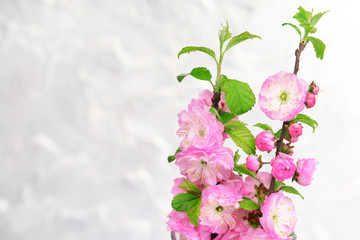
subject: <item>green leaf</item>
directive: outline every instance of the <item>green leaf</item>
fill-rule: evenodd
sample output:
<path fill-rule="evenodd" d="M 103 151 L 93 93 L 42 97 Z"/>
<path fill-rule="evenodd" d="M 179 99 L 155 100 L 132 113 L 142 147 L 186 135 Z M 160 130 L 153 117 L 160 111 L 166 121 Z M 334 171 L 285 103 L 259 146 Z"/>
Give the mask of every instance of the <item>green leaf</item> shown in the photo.
<path fill-rule="evenodd" d="M 303 200 L 304 198 L 300 193 L 300 192 L 293 187 L 289 186 L 283 186 L 278 189 L 281 190 L 282 190 L 288 193 L 299 195 Z"/>
<path fill-rule="evenodd" d="M 185 179 L 184 178 L 183 183 L 182 183 L 177 186 L 186 190 L 190 191 L 194 193 L 200 194 L 201 196 L 201 191 L 198 187 L 198 186 L 193 183 L 194 182 L 188 181 Z"/>
<path fill-rule="evenodd" d="M 316 33 L 317 29 L 315 27 L 311 27 L 307 29 L 309 33 Z"/>
<path fill-rule="evenodd" d="M 239 150 L 237 150 L 234 155 L 234 162 L 235 166 L 236 164 L 240 158 L 240 155 L 238 153 Z"/>
<path fill-rule="evenodd" d="M 282 26 L 288 25 L 295 29 L 298 33 L 300 37 L 300 40 L 302 38 L 302 34 L 299 28 L 295 25 L 291 23 L 283 23 Z"/>
<path fill-rule="evenodd" d="M 326 12 L 322 12 L 318 13 L 311 18 L 310 25 L 312 27 L 314 27 L 324 14 L 328 13 L 330 11 L 324 11 Z"/>
<path fill-rule="evenodd" d="M 300 11 L 296 13 L 293 17 L 295 19 L 300 23 L 300 26 L 304 27 L 306 29 L 310 27 L 310 22 L 309 24 L 311 17 L 311 12 L 307 11 L 303 8 L 301 6 L 297 9 Z"/>
<path fill-rule="evenodd" d="M 251 132 L 250 131 L 245 125 L 245 124 L 239 121 L 233 121 L 228 123 L 225 127 L 225 132 L 226 130 L 229 134 L 231 138 L 238 147 L 242 148 L 242 149 L 247 155 L 255 154 L 256 148 L 255 143 L 255 139 Z"/>
<path fill-rule="evenodd" d="M 242 177 L 243 176 L 241 172 L 239 171 L 237 170 L 239 169 L 234 168 L 233 171 L 237 172 L 240 177 Z"/>
<path fill-rule="evenodd" d="M 231 120 L 236 117 L 236 115 L 232 113 L 227 112 L 223 112 L 220 114 L 221 120 L 220 119 L 221 123 L 225 125 L 227 123 Z"/>
<path fill-rule="evenodd" d="M 189 206 L 190 204 L 190 206 L 196 203 L 201 198 L 200 196 L 193 193 L 187 192 L 189 193 L 180 193 L 176 195 L 173 199 L 171 204 L 173 209 L 179 212 L 185 212 L 188 210 Z"/>
<path fill-rule="evenodd" d="M 175 156 L 171 155 L 173 156 L 169 156 L 168 159 L 168 161 L 169 163 L 175 160 L 176 160 Z"/>
<path fill-rule="evenodd" d="M 216 109 L 212 107 L 209 109 L 210 112 L 216 115 L 219 120 L 220 121 L 221 121 L 221 117 L 217 109 Z"/>
<path fill-rule="evenodd" d="M 199 68 L 194 68 L 190 73 L 190 75 L 200 80 L 203 80 L 210 81 L 212 76 L 211 76 L 210 72 L 207 68 L 203 67 L 197 67 Z"/>
<path fill-rule="evenodd" d="M 308 37 L 308 40 L 311 41 L 312 44 L 316 53 L 316 57 L 322 60 L 324 56 L 324 53 L 326 46 L 324 43 L 324 42 L 317 38 L 313 37 Z"/>
<path fill-rule="evenodd" d="M 273 129 L 271 128 L 272 127 L 266 124 L 260 123 L 256 123 L 258 124 L 253 125 L 260 128 L 266 131 L 269 130 L 273 133 Z"/>
<path fill-rule="evenodd" d="M 225 51 L 223 52 L 225 52 L 236 45 L 248 39 L 252 39 L 257 38 L 261 39 L 261 37 L 256 35 L 250 34 L 250 33 L 246 31 L 232 38 L 231 39 L 227 45 Z"/>
<path fill-rule="evenodd" d="M 229 79 L 225 78 L 223 81 L 221 86 L 221 90 L 225 92 L 225 101 L 227 105 L 231 112 L 237 115 L 240 115 L 250 111 L 255 104 L 256 100 L 255 96 L 253 92 L 248 84 L 237 80 Z"/>
<path fill-rule="evenodd" d="M 249 198 L 243 197 L 243 200 L 239 202 L 240 206 L 240 208 L 248 211 L 257 210 L 261 208 L 254 202 L 254 201 Z"/>
<path fill-rule="evenodd" d="M 186 46 L 188 47 L 184 47 L 178 54 L 178 59 L 182 54 L 187 53 L 198 51 L 203 52 L 209 55 L 217 62 L 215 52 L 212 50 L 206 47 Z"/>
<path fill-rule="evenodd" d="M 318 122 L 315 120 L 304 114 L 296 114 L 298 115 L 294 118 L 298 121 L 308 125 L 311 127 L 312 127 L 313 131 L 314 132 L 316 128 L 317 126 L 318 128 Z"/>
<path fill-rule="evenodd" d="M 282 129 L 281 129 L 277 131 L 274 135 L 275 138 L 278 139 L 280 138 L 281 132 Z"/>
<path fill-rule="evenodd" d="M 275 185 L 274 183 L 275 189 L 276 190 L 281 186 L 285 186 L 284 182 L 282 181 L 275 180 Z"/>
<path fill-rule="evenodd" d="M 236 165 L 234 166 L 234 170 L 239 173 L 247 175 L 254 178 L 258 180 L 257 175 L 256 177 L 256 172 L 250 171 L 246 166 L 246 164 L 239 164 L 241 165 Z"/>
<path fill-rule="evenodd" d="M 182 81 L 186 76 L 190 75 L 197 79 L 201 80 L 208 81 L 211 83 L 211 77 L 212 77 L 209 70 L 207 68 L 203 67 L 197 67 L 199 68 L 195 68 L 189 73 L 187 73 L 181 74 L 177 76 L 177 80 L 180 82 L 182 82 Z"/>
<path fill-rule="evenodd" d="M 179 152 L 181 152 L 181 150 L 182 149 L 178 148 L 175 153 L 174 155 L 168 157 L 168 161 L 169 163 L 175 160 L 176 160 L 175 155 Z"/>
<path fill-rule="evenodd" d="M 185 74 L 181 74 L 177 76 L 177 78 L 178 82 L 182 82 L 182 81 L 185 77 L 189 75 L 189 73 L 183 73 Z"/>
<path fill-rule="evenodd" d="M 191 202 L 188 206 L 187 214 L 190 221 L 193 225 L 198 226 L 198 221 L 200 214 L 200 206 L 202 202 L 200 197 L 195 201 Z"/>
<path fill-rule="evenodd" d="M 220 49 L 222 49 L 223 44 L 229 39 L 230 39 L 232 35 L 229 30 L 229 26 L 227 20 L 226 22 L 226 26 L 225 26 L 221 24 L 222 28 L 218 33 L 219 37 L 220 45 Z"/>

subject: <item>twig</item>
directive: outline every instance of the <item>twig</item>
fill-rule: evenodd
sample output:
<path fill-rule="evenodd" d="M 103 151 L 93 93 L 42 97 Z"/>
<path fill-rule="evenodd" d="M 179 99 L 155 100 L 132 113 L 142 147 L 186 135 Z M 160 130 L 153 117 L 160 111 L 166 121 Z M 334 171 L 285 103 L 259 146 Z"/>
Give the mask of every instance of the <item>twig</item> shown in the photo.
<path fill-rule="evenodd" d="M 298 75 L 297 74 L 299 70 L 300 56 L 302 52 L 305 48 L 306 46 L 306 42 L 301 42 L 299 45 L 298 49 L 296 49 L 295 54 L 296 57 L 294 69 L 294 74 Z M 280 152 L 282 147 L 285 134 L 286 130 L 286 125 L 289 123 L 287 122 L 283 122 L 283 123 L 279 140 L 277 142 L 277 147 L 275 155 L 275 157 L 279 155 Z M 275 179 L 273 175 L 272 177 L 269 190 L 268 195 L 271 195 L 274 191 Z"/>

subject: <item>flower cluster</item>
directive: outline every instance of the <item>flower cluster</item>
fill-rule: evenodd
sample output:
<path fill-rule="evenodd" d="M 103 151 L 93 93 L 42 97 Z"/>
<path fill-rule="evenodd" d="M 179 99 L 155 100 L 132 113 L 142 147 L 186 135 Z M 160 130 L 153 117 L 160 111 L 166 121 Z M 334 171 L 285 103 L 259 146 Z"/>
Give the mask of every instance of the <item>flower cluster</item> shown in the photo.
<path fill-rule="evenodd" d="M 300 54 L 310 40 L 316 49 L 316 39 L 307 36 L 317 30 L 307 28 L 318 21 L 321 14 L 313 20 L 312 12 L 308 12 L 299 6 L 299 14 L 294 16 L 304 27 L 307 34 L 303 37 L 296 52 L 296 62 L 293 74 L 281 71 L 267 78 L 263 83 L 258 96 L 258 105 L 268 118 L 282 122 L 282 128 L 275 132 L 269 124 L 259 123 L 253 125 L 262 129 L 255 137 L 246 124 L 239 120 L 239 116 L 251 110 L 256 102 L 255 96 L 248 84 L 234 79 L 230 79 L 220 73 L 222 60 L 226 51 L 242 41 L 261 37 L 245 32 L 232 38 L 227 25 L 219 31 L 220 49 L 220 60 L 216 59 L 214 51 L 205 47 L 185 47 L 180 51 L 178 56 L 188 52 L 201 51 L 207 53 L 216 61 L 218 73 L 215 84 L 212 83 L 210 71 L 203 67 L 195 68 L 189 73 L 181 74 L 177 78 L 180 83 L 188 75 L 201 80 L 210 81 L 214 91 L 203 90 L 197 99 L 192 99 L 187 108 L 178 114 L 179 128 L 176 133 L 181 139 L 180 145 L 174 156 L 169 156 L 168 161 L 174 162 L 183 177 L 174 179 L 174 185 L 172 189 L 173 199 L 171 204 L 173 209 L 168 216 L 167 229 L 172 232 L 172 239 L 189 240 L 254 240 L 258 239 L 269 240 L 292 240 L 297 219 L 294 205 L 287 194 L 295 194 L 303 197 L 291 183 L 306 186 L 311 184 L 318 163 L 314 158 L 294 157 L 299 154 L 294 150 L 294 144 L 300 142 L 303 131 L 303 124 L 309 125 L 314 131 L 319 124 L 301 111 L 314 107 L 319 91 L 319 86 L 314 82 L 309 84 L 297 76 Z M 235 152 L 224 144 L 230 139 L 240 148 Z M 243 151 L 247 158 L 240 159 L 239 150 Z M 324 49 L 316 55 L 322 59 Z M 264 171 L 265 164 L 270 168 L 270 172 Z M 275 153 L 266 162 L 269 153 Z M 227 46 L 223 45 L 229 40 Z M 305 19 L 300 17 L 309 16 Z"/>
<path fill-rule="evenodd" d="M 251 154 L 247 156 L 245 165 L 249 172 L 254 172 L 245 178 L 236 174 L 238 167 L 234 160 L 235 154 L 230 148 L 223 146 L 227 136 L 227 123 L 223 124 L 211 110 L 213 103 L 213 92 L 206 90 L 200 93 L 198 99 L 193 99 L 186 109 L 179 114 L 179 128 L 177 133 L 182 139 L 179 149 L 175 156 L 175 163 L 184 177 L 175 179 L 172 191 L 174 196 L 191 196 L 198 199 L 198 217 L 195 223 L 191 222 L 189 216 L 189 211 L 179 211 L 173 210 L 168 216 L 168 229 L 178 233 L 184 239 L 201 239 L 205 240 L 214 239 L 289 239 L 294 230 L 297 219 L 294 206 L 290 198 L 284 195 L 284 191 L 293 187 L 284 185 L 285 180 L 292 179 L 304 187 L 311 183 L 317 162 L 314 158 L 299 159 L 296 164 L 292 155 L 294 154 L 292 144 L 298 140 L 304 131 L 296 116 L 305 108 L 307 91 L 302 86 L 309 86 L 293 74 L 281 72 L 269 78 L 264 82 L 259 99 L 259 106 L 270 119 L 285 120 L 285 134 L 288 144 L 284 144 L 279 153 L 269 163 L 271 167 L 271 174 L 263 171 L 259 171 L 262 166 L 267 163 L 262 161 L 262 155 Z M 279 138 L 268 125 L 265 129 L 264 125 L 264 130 L 255 137 L 255 145 L 259 152 L 270 152 L 276 149 Z M 221 92 L 217 108 L 221 112 L 231 113 L 225 102 L 225 93 Z M 272 194 L 270 194 L 272 176 L 278 183 Z M 189 183 L 193 184 L 192 187 L 199 190 L 197 194 L 189 187 Z M 264 109 L 263 99 L 270 108 Z M 249 207 L 245 204 L 253 203 L 253 207 Z M 295 86 L 300 86 L 299 90 L 294 90 Z M 280 98 L 286 92 L 286 98 Z M 282 100 L 284 104 L 277 104 Z M 237 117 L 229 121 L 236 121 Z"/>
<path fill-rule="evenodd" d="M 226 126 L 211 112 L 213 93 L 207 89 L 201 92 L 198 99 L 193 99 L 186 110 L 179 113 L 179 128 L 177 133 L 182 139 L 179 149 L 175 156 L 175 163 L 184 177 L 175 179 L 172 191 L 174 197 L 187 195 L 200 198 L 198 203 L 199 211 L 198 218 L 195 225 L 190 221 L 188 212 L 174 210 L 169 214 L 168 229 L 177 233 L 185 239 L 201 239 L 205 240 L 214 239 L 289 239 L 294 230 L 297 221 L 294 207 L 290 198 L 286 197 L 282 189 L 284 180 L 292 179 L 304 187 L 310 184 L 317 164 L 314 158 L 300 159 L 295 165 L 291 144 L 299 139 L 302 134 L 302 126 L 294 117 L 305 107 L 306 91 L 293 91 L 294 86 L 307 86 L 304 81 L 299 79 L 294 75 L 281 72 L 269 78 L 276 84 L 261 88 L 260 95 L 267 96 L 267 105 L 273 107 L 262 111 L 273 119 L 287 115 L 284 119 L 291 120 L 286 122 L 286 134 L 289 144 L 285 144 L 280 153 L 269 162 L 272 168 L 271 174 L 259 170 L 266 162 L 262 161 L 262 155 L 251 154 L 247 156 L 245 166 L 249 171 L 255 173 L 244 178 L 234 173 L 239 165 L 235 164 L 233 151 L 224 145 L 226 138 Z M 270 152 L 275 149 L 279 139 L 270 128 L 259 133 L 255 138 L 255 146 L 261 152 Z M 283 104 L 294 104 L 285 108 L 281 103 L 276 109 L 274 107 L 279 100 L 277 88 L 287 93 L 287 99 L 303 99 L 297 102 L 289 100 Z M 221 92 L 217 110 L 224 112 L 231 112 L 225 102 L 225 93 Z M 273 193 L 269 195 L 271 186 L 272 176 L 280 183 Z M 197 195 L 189 186 L 189 182 L 200 191 Z M 249 202 L 254 204 L 253 208 L 245 207 L 241 205 Z M 287 82 L 285 76 L 291 78 L 291 85 Z M 267 79 L 263 85 L 269 85 Z M 261 100 L 261 96 L 258 103 L 261 107 Z"/>

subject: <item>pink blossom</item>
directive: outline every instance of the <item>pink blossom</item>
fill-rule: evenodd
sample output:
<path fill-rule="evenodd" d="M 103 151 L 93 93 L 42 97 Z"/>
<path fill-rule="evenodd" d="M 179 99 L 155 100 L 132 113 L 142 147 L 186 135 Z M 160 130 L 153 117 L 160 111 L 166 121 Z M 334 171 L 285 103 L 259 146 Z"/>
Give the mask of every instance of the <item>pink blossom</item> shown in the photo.
<path fill-rule="evenodd" d="M 246 159 L 246 164 L 247 168 L 251 171 L 257 171 L 259 169 L 260 163 L 258 157 L 254 155 L 249 155 Z"/>
<path fill-rule="evenodd" d="M 306 101 L 305 103 L 307 108 L 311 108 L 315 106 L 316 102 L 316 98 L 315 94 L 311 93 L 307 93 Z"/>
<path fill-rule="evenodd" d="M 185 189 L 178 187 L 182 182 L 183 184 L 183 182 L 185 178 L 176 178 L 174 181 L 174 185 L 171 190 L 171 192 L 174 196 L 180 193 L 186 193 L 187 191 Z"/>
<path fill-rule="evenodd" d="M 222 110 L 224 112 L 231 112 L 229 108 L 227 106 L 225 100 L 225 92 L 221 92 L 220 94 L 219 109 L 220 110 Z"/>
<path fill-rule="evenodd" d="M 168 216 L 169 219 L 167 223 L 168 229 L 170 231 L 172 231 L 185 235 L 187 240 L 196 240 L 200 239 L 199 234 L 195 226 L 196 225 L 191 224 L 186 212 L 178 212 L 174 210 L 172 210 L 172 211 Z"/>
<path fill-rule="evenodd" d="M 236 224 L 234 228 L 230 229 L 228 229 L 225 233 L 221 234 L 220 234 L 213 240 L 237 240 L 242 239 L 241 237 L 247 232 L 249 228 L 252 228 L 249 222 L 243 218 L 248 216 L 249 212 L 243 209 L 240 209 L 235 212 L 234 217 L 236 221 Z"/>
<path fill-rule="evenodd" d="M 235 190 L 236 195 L 237 194 L 240 194 L 240 190 L 244 183 L 244 181 L 242 177 L 232 172 L 231 173 L 230 177 L 226 180 L 221 182 L 222 185 L 225 185 L 230 187 Z"/>
<path fill-rule="evenodd" d="M 261 207 L 262 217 L 260 218 L 260 222 L 265 232 L 271 236 L 277 238 L 284 239 L 288 239 L 289 235 L 293 233 L 297 220 L 295 212 L 295 208 L 290 198 L 283 195 L 281 191 L 270 195 L 264 202 Z"/>
<path fill-rule="evenodd" d="M 180 152 L 176 154 L 176 160 L 175 164 L 180 167 L 181 174 L 187 177 L 187 179 L 199 185 L 216 185 L 219 181 L 225 180 L 229 178 L 232 172 L 234 165 L 234 155 L 231 149 L 226 147 L 220 146 L 212 146 L 214 147 L 201 149 L 193 147 L 190 147 L 184 151 Z"/>
<path fill-rule="evenodd" d="M 258 171 L 257 176 L 260 181 L 256 180 L 256 179 L 249 176 L 245 178 L 245 183 L 241 186 L 240 193 L 241 193 L 243 197 L 247 197 L 251 199 L 256 202 L 258 202 L 258 200 L 256 196 L 256 191 L 255 186 L 260 186 L 261 182 L 266 188 L 270 188 L 271 179 L 272 177 L 270 173 L 266 172 L 259 172 Z"/>
<path fill-rule="evenodd" d="M 212 106 L 212 102 L 213 92 L 207 89 L 203 90 L 203 91 L 199 93 L 199 99 L 203 104 L 211 107 Z"/>
<path fill-rule="evenodd" d="M 267 130 L 269 131 L 264 131 L 258 134 L 255 139 L 256 145 L 257 148 L 261 151 L 271 151 L 275 146 L 275 139 L 271 131 Z"/>
<path fill-rule="evenodd" d="M 306 94 L 309 87 L 307 83 L 303 80 L 298 78 L 295 74 L 282 71 L 274 75 L 267 78 L 263 84 L 259 96 L 259 105 L 261 109 L 270 119 L 277 120 L 286 121 L 290 120 L 303 110 L 305 106 Z"/>
<path fill-rule="evenodd" d="M 253 178 L 249 176 L 245 178 L 245 182 L 242 186 L 240 190 L 240 194 L 241 193 L 243 197 L 251 198 L 252 200 L 257 201 L 257 200 L 256 196 L 255 198 L 256 192 L 255 186 L 259 186 L 260 184 L 260 182 L 254 178 Z"/>
<path fill-rule="evenodd" d="M 235 215 L 236 223 L 235 228 L 231 230 L 232 232 L 230 235 L 230 237 L 236 237 L 236 235 L 243 233 L 244 233 L 250 228 L 252 228 L 250 224 L 247 220 L 244 219 L 244 217 L 247 217 L 249 213 L 250 212 L 243 209 L 238 209 L 240 210 L 237 210 Z"/>
<path fill-rule="evenodd" d="M 225 233 L 228 229 L 234 229 L 236 226 L 236 209 L 240 207 L 238 202 L 242 199 L 241 195 L 237 194 L 235 189 L 229 186 L 219 184 L 214 186 L 207 186 L 202 193 L 202 203 L 200 209 L 200 214 L 199 223 L 202 225 L 207 227 L 209 232 L 221 234 Z"/>
<path fill-rule="evenodd" d="M 266 172 L 259 172 L 258 171 L 257 176 L 260 181 L 260 183 L 263 183 L 265 187 L 269 189 L 270 187 L 271 179 L 272 177 L 270 173 Z"/>
<path fill-rule="evenodd" d="M 311 158 L 309 159 L 299 159 L 297 164 L 297 168 L 295 176 L 296 176 L 295 179 L 299 184 L 303 186 L 307 186 L 311 184 L 316 167 L 318 164 L 318 163 L 315 159 Z"/>
<path fill-rule="evenodd" d="M 176 131 L 178 136 L 183 138 L 180 145 L 180 150 L 186 150 L 189 146 L 193 146 L 198 148 L 207 147 L 215 145 L 219 146 L 223 144 L 223 138 L 224 126 L 217 120 L 216 116 L 209 111 L 210 107 L 198 100 L 193 99 L 188 107 L 188 111 L 183 111 L 178 115 L 180 128 Z"/>
<path fill-rule="evenodd" d="M 183 240 L 181 239 L 190 240 L 209 240 L 211 233 L 205 230 L 203 226 L 196 226 L 191 223 L 186 212 L 178 212 L 174 210 L 168 215 L 169 219 L 167 223 L 169 231 L 175 231 L 179 237 L 178 239 Z M 185 178 L 178 178 L 174 180 L 174 185 L 171 192 L 174 196 L 180 193 L 184 193 L 189 192 L 184 189 L 177 186 L 183 182 Z"/>
<path fill-rule="evenodd" d="M 288 129 L 289 133 L 292 138 L 296 138 L 302 135 L 303 131 L 303 127 L 298 123 L 292 123 Z"/>
<path fill-rule="evenodd" d="M 199 240 L 207 240 L 211 239 L 211 234 L 208 230 L 207 232 L 207 228 L 204 226 L 200 225 L 197 227 L 196 228 L 199 233 L 199 237 L 200 236 Z"/>
<path fill-rule="evenodd" d="M 283 153 L 279 153 L 279 155 L 272 159 L 271 162 L 272 169 L 271 173 L 277 180 L 282 181 L 292 178 L 295 172 L 296 168 L 294 161 L 290 156 Z"/>
<path fill-rule="evenodd" d="M 210 91 L 206 89 L 207 90 L 203 90 L 199 95 L 199 99 L 201 103 L 210 107 L 212 107 L 212 104 L 213 92 Z M 227 106 L 225 100 L 225 92 L 221 92 L 220 95 L 220 100 L 218 104 L 218 110 L 221 112 L 231 112 Z M 223 140 L 225 140 L 228 138 L 230 138 L 230 136 L 227 132 L 223 132 Z M 238 115 L 231 120 L 229 121 L 233 121 L 238 119 Z"/>
<path fill-rule="evenodd" d="M 275 240 L 275 238 L 266 233 L 262 228 L 249 228 L 247 232 L 245 234 L 241 239 L 244 240 Z M 276 239 L 278 239 L 277 237 Z"/>
<path fill-rule="evenodd" d="M 204 90 L 199 94 L 200 100 L 201 101 L 206 105 L 211 107 L 212 105 L 213 92 L 210 91 L 206 89 L 207 90 Z M 221 111 L 226 112 L 230 112 L 230 111 L 225 102 L 225 92 L 221 92 L 220 95 L 220 100 L 218 104 L 218 109 Z"/>

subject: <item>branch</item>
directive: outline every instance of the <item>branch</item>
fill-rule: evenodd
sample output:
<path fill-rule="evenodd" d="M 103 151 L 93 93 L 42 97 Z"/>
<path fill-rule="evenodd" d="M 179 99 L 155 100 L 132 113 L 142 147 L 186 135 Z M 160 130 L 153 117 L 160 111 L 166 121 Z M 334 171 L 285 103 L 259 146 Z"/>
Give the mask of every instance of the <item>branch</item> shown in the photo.
<path fill-rule="evenodd" d="M 306 42 L 300 42 L 298 49 L 296 49 L 295 54 L 296 57 L 294 69 L 294 74 L 298 75 L 297 74 L 299 70 L 300 58 L 300 56 L 302 52 L 305 48 L 306 46 Z M 275 155 L 275 157 L 279 155 L 280 152 L 282 147 L 285 134 L 286 130 L 286 125 L 289 123 L 287 122 L 283 122 L 282 128 L 279 140 L 277 142 L 277 147 Z M 275 179 L 273 175 L 272 177 L 268 194 L 270 196 L 274 191 L 274 189 Z"/>
<path fill-rule="evenodd" d="M 306 42 L 300 42 L 299 47 L 300 48 L 296 49 L 295 54 L 296 57 L 294 69 L 294 73 L 296 76 L 299 70 L 300 56 L 302 52 L 305 48 L 306 44 Z"/>

